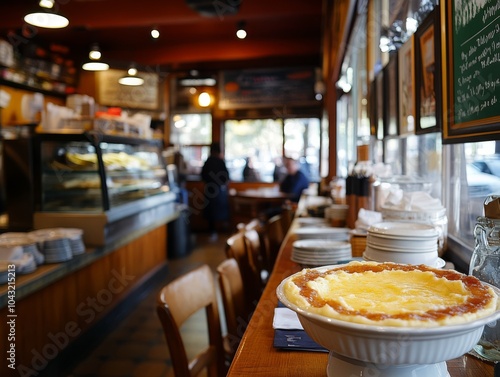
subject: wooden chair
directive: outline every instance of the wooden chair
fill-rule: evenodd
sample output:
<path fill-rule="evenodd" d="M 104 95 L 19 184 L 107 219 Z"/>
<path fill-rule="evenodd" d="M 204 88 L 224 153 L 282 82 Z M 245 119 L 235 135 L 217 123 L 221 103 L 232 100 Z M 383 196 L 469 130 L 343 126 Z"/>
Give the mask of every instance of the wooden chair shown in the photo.
<path fill-rule="evenodd" d="M 157 304 L 157 313 L 163 327 L 166 340 L 170 351 L 173 368 L 176 377 L 192 377 L 196 376 L 206 369 L 208 377 L 222 377 L 226 375 L 226 371 L 219 313 L 217 299 L 216 286 L 214 276 L 208 265 L 203 265 L 177 278 L 162 288 L 158 295 Z M 189 361 L 180 330 L 185 321 L 201 309 L 205 309 L 209 336 L 209 345 L 193 359 Z"/>
<path fill-rule="evenodd" d="M 293 221 L 294 215 L 295 215 L 295 211 L 292 207 L 288 206 L 290 207 L 284 207 L 282 212 L 281 215 L 281 222 L 283 233 L 283 235 L 287 233 Z"/>
<path fill-rule="evenodd" d="M 247 251 L 250 255 L 249 257 L 253 260 L 257 271 L 259 273 L 263 287 L 267 282 L 267 280 L 270 273 L 270 269 L 268 252 L 267 247 L 263 244 L 264 240 L 263 235 L 261 235 L 257 229 L 248 229 L 244 231 L 244 235 Z"/>
<path fill-rule="evenodd" d="M 237 232 L 229 237 L 226 242 L 226 256 L 229 258 L 233 258 L 237 261 L 242 277 L 246 299 L 252 302 L 259 300 L 263 290 L 263 285 L 259 269 L 253 255 L 248 248 L 244 232 Z"/>
<path fill-rule="evenodd" d="M 283 231 L 282 220 L 281 215 L 275 215 L 268 220 L 266 226 L 266 232 L 268 240 L 269 248 L 269 255 L 271 269 L 273 267 L 275 262 L 283 240 L 285 234 Z"/>
<path fill-rule="evenodd" d="M 250 247 L 254 248 L 254 251 L 260 253 L 259 258 L 261 269 L 267 271 L 269 274 L 271 271 L 269 249 L 269 244 L 267 235 L 267 231 L 265 223 L 261 219 L 257 218 L 252 220 L 246 224 L 241 224 L 238 229 L 246 233 L 246 237 L 249 242 Z M 255 237 L 255 231 L 257 234 L 259 238 Z"/>
<path fill-rule="evenodd" d="M 227 330 L 227 335 L 223 338 L 226 354 L 232 359 L 238 347 L 244 332 L 245 331 L 255 306 L 246 299 L 242 277 L 237 261 L 233 258 L 229 258 L 220 263 L 217 269 L 218 277 L 218 281 L 222 299 L 224 311 Z"/>

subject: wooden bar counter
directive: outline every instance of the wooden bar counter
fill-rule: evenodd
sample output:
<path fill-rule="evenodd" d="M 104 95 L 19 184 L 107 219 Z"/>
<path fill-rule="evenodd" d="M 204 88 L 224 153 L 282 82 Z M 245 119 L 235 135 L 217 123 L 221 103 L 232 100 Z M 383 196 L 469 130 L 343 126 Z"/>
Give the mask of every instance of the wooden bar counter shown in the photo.
<path fill-rule="evenodd" d="M 102 247 L 87 247 L 86 252 L 65 262 L 40 265 L 34 272 L 24 275 L 16 275 L 13 284 L 0 286 L 0 315 L 4 324 L 0 328 L 0 350 L 3 356 L 0 361 L 0 376 L 36 376 L 46 368 L 49 363 L 56 360 L 66 348 L 94 327 L 114 308 L 136 292 L 149 278 L 167 265 L 167 224 L 178 217 L 178 212 L 172 204 L 172 208 L 155 212 L 143 212 L 134 217 L 135 225 L 124 228 L 121 235 Z M 49 376 L 61 374 L 52 372 Z"/>
<path fill-rule="evenodd" d="M 269 281 L 253 315 L 228 373 L 228 377 L 289 377 L 293 376 L 310 377 L 325 377 L 328 359 L 328 354 L 323 352 L 291 351 L 278 350 L 273 347 L 274 331 L 272 326 L 274 311 L 277 305 L 278 301 L 275 291 L 280 282 L 285 278 L 301 269 L 300 265 L 290 260 L 294 236 L 289 233 L 285 238 Z M 483 377 L 494 376 L 493 364 L 487 363 L 469 355 L 465 355 L 459 358 L 448 361 L 447 364 L 450 377 Z"/>

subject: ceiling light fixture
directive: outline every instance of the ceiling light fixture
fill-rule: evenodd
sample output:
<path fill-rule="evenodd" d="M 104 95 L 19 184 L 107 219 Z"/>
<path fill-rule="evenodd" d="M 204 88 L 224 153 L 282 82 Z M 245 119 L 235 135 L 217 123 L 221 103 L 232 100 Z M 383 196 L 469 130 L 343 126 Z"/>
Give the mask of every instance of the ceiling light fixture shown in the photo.
<path fill-rule="evenodd" d="M 130 68 L 129 68 L 126 76 L 122 77 L 118 80 L 119 84 L 127 86 L 139 86 L 143 84 L 144 83 L 144 79 L 138 76 L 137 75 L 137 70 L 135 67 L 135 65 L 131 64 Z"/>
<path fill-rule="evenodd" d="M 246 26 L 244 21 L 240 21 L 239 23 L 238 21 L 236 35 L 239 39 L 245 39 L 247 35 Z"/>
<path fill-rule="evenodd" d="M 160 33 L 157 27 L 153 27 L 153 29 L 151 31 L 151 35 L 153 39 L 158 39 L 160 35 Z"/>
<path fill-rule="evenodd" d="M 91 49 L 89 53 L 89 55 L 90 61 L 87 62 L 82 65 L 82 69 L 89 71 L 104 71 L 109 69 L 109 65 L 108 64 L 101 61 L 100 62 L 101 54 L 101 53 L 97 44 L 94 44 Z"/>
<path fill-rule="evenodd" d="M 63 28 L 69 25 L 69 20 L 65 17 L 59 14 L 53 9 L 54 5 L 54 0 L 40 0 L 39 5 L 40 9 L 26 15 L 24 19 L 27 23 L 38 27 L 55 29 L 59 28 Z"/>

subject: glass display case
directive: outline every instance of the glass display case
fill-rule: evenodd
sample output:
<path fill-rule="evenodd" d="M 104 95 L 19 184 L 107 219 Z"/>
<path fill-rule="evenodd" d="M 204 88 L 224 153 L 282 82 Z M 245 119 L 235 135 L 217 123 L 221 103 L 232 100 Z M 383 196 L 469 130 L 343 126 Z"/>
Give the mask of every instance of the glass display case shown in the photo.
<path fill-rule="evenodd" d="M 87 240 L 94 244 L 103 244 L 115 230 L 126 227 L 140 220 L 143 226 L 153 222 L 155 218 L 173 212 L 175 196 L 169 189 L 166 169 L 161 154 L 163 147 L 162 140 L 121 137 L 91 131 L 82 133 L 44 133 L 33 135 L 33 168 L 35 199 L 34 228 L 44 228 L 54 226 L 72 226 L 86 229 Z M 139 218 L 130 219 L 136 214 Z"/>
<path fill-rule="evenodd" d="M 166 170 L 161 157 L 161 141 L 107 136 L 89 133 L 74 135 L 55 135 L 43 134 L 37 135 L 39 142 L 35 144 L 39 149 L 40 163 L 40 186 L 38 210 L 46 212 L 101 212 L 113 210 L 141 199 L 151 198 L 165 193 L 168 188 L 166 178 Z"/>

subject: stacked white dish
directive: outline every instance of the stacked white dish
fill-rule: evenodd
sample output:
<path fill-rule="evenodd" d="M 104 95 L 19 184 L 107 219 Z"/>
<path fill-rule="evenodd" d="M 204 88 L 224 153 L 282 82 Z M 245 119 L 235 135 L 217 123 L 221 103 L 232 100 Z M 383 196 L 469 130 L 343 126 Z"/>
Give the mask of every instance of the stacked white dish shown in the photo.
<path fill-rule="evenodd" d="M 0 245 L 10 245 L 21 246 L 25 254 L 31 254 L 37 266 L 44 263 L 44 255 L 40 252 L 36 243 L 27 233 L 19 232 L 8 232 L 0 235 Z"/>
<path fill-rule="evenodd" d="M 0 261 L 7 265 L 15 265 L 15 272 L 19 274 L 29 273 L 34 271 L 37 267 L 36 263 L 32 254 L 23 252 L 23 247 L 17 243 L 11 241 L 7 239 L 0 239 Z"/>
<path fill-rule="evenodd" d="M 412 264 L 425 264 L 432 267 L 441 268 L 446 264 L 438 255 L 438 232 L 432 225 L 413 222 L 401 222 L 383 222 L 372 225 L 368 229 L 365 251 L 363 255 L 363 259 L 381 262 L 390 262 Z"/>
<path fill-rule="evenodd" d="M 74 228 L 49 228 L 47 229 L 41 229 L 30 232 L 29 235 L 37 243 L 38 247 L 45 257 L 45 262 L 50 263 L 57 263 L 66 261 L 72 259 L 73 256 L 81 254 L 85 252 L 85 246 L 83 242 L 83 230 Z"/>
<path fill-rule="evenodd" d="M 83 230 L 76 228 L 58 228 L 58 230 L 67 236 L 69 240 L 72 253 L 73 256 L 83 254 L 85 251 L 85 246 L 83 240 Z"/>
<path fill-rule="evenodd" d="M 296 241 L 293 244 L 291 260 L 304 266 L 311 266 L 315 267 L 319 266 L 335 264 L 352 259 L 351 244 L 348 242 L 331 240 L 317 239 L 305 239 Z"/>
<path fill-rule="evenodd" d="M 326 240 L 349 241 L 349 228 L 328 227 L 322 226 L 312 226 L 310 227 L 299 228 L 294 231 L 296 236 L 299 240 L 304 239 L 319 239 Z"/>

